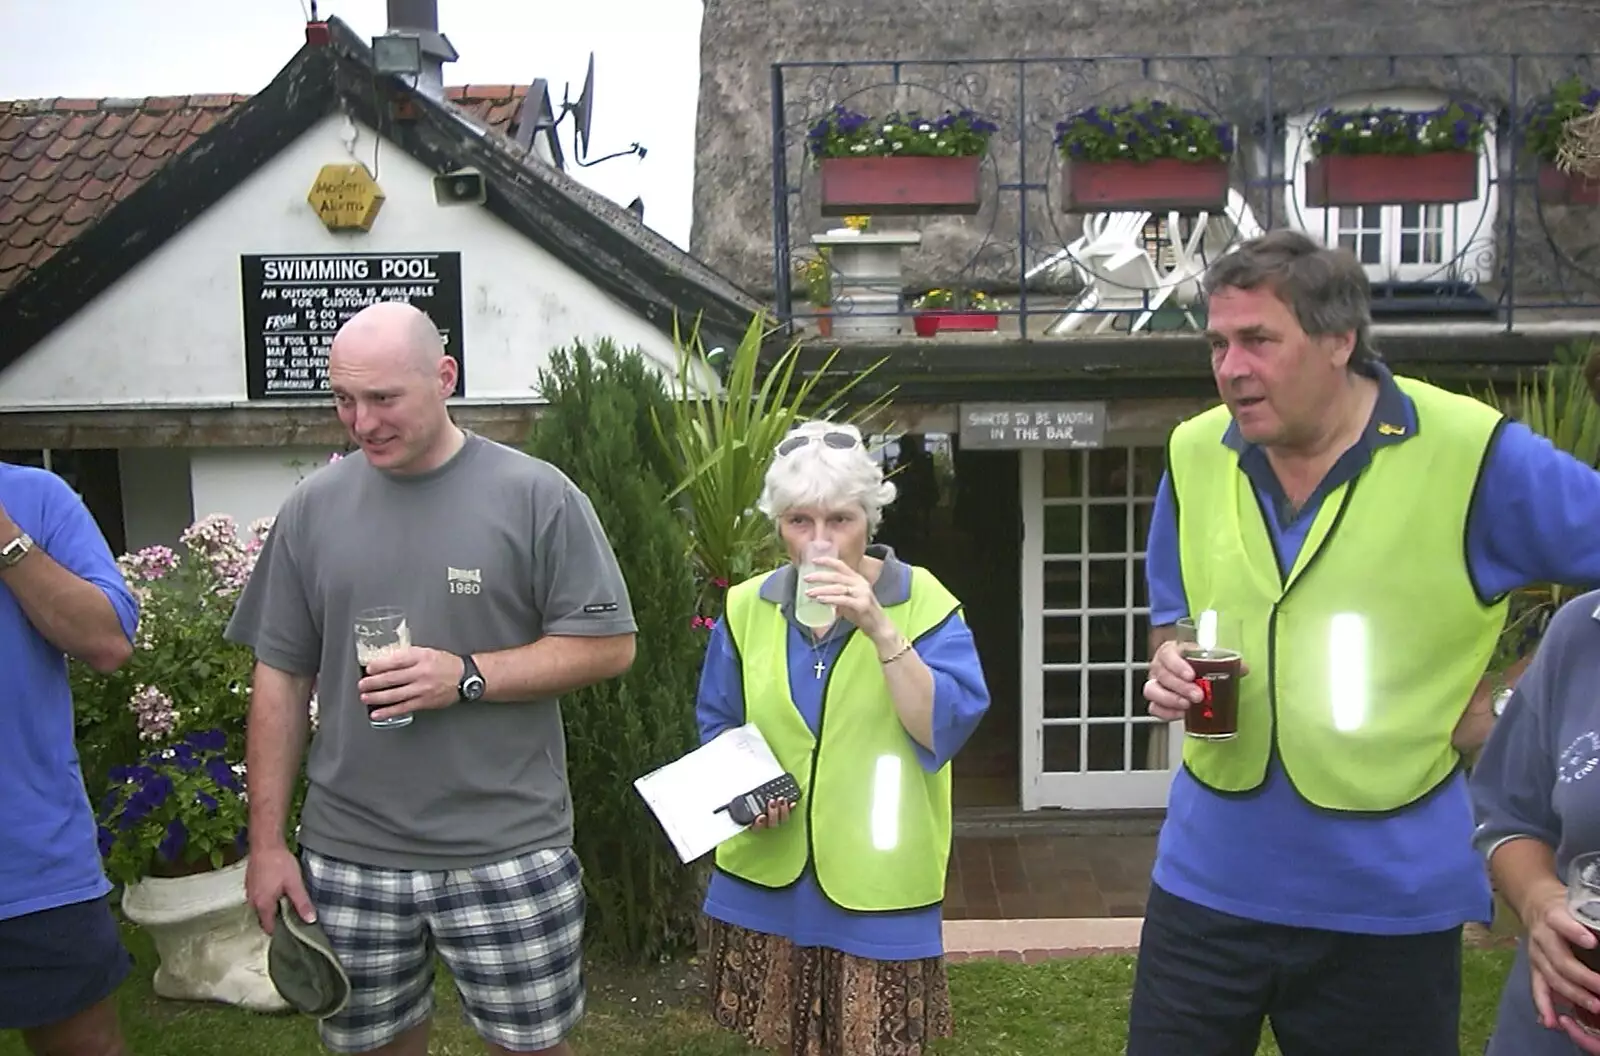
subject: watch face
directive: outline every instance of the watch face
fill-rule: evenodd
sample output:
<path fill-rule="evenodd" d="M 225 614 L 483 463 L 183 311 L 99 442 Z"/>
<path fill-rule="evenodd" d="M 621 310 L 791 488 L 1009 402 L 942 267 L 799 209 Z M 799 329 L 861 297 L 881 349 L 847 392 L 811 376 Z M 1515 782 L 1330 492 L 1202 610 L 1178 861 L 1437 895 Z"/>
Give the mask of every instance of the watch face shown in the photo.
<path fill-rule="evenodd" d="M 464 680 L 461 689 L 462 694 L 468 701 L 476 701 L 482 697 L 485 687 L 485 681 L 479 676 L 471 676 Z"/>

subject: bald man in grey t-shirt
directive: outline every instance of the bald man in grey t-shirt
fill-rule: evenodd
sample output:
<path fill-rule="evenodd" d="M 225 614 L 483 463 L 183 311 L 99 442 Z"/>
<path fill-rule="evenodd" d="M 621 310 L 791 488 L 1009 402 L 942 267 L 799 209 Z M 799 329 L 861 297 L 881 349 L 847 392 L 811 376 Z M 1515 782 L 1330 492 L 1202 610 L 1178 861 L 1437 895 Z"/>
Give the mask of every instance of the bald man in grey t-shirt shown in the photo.
<path fill-rule="evenodd" d="M 399 303 L 370 306 L 344 326 L 334 341 L 329 370 L 338 412 L 360 451 L 310 475 L 285 501 L 227 631 L 228 639 L 249 645 L 258 657 L 248 731 L 251 850 L 247 892 L 269 932 L 279 894 L 287 895 L 305 919 L 319 919 L 352 981 L 351 1003 L 321 1024 L 323 1043 L 337 1052 L 426 1053 L 434 947 L 454 973 L 468 1016 L 493 1053 L 561 1053 L 583 1010 L 581 871 L 572 849 L 572 812 L 558 695 L 624 672 L 633 660 L 635 623 L 616 559 L 587 497 L 555 467 L 456 428 L 445 409 L 458 370 L 423 313 Z M 356 614 L 379 606 L 403 610 L 411 646 L 356 665 Z M 284 828 L 305 735 L 313 679 L 318 697 L 318 727 L 307 761 L 308 790 L 301 817 L 299 862 L 287 849 Z M 379 723 L 409 715 L 406 726 Z"/>

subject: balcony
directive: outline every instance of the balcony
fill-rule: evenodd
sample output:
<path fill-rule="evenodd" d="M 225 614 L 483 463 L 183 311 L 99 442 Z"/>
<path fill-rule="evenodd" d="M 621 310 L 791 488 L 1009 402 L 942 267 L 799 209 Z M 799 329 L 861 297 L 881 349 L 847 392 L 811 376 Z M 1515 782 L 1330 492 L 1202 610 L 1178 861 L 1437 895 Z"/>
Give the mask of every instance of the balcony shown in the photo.
<path fill-rule="evenodd" d="M 1600 328 L 1600 184 L 1562 183 L 1534 152 L 1542 119 L 1564 91 L 1598 99 L 1600 54 L 1482 54 L 1441 55 L 1123 56 L 956 61 L 784 62 L 771 66 L 774 297 L 779 317 L 805 342 L 916 356 L 915 350 L 967 348 L 973 357 L 1020 346 L 1039 352 L 1088 342 L 1119 357 L 1178 341 L 1190 356 L 1205 316 L 1196 281 L 1207 264 L 1253 233 L 1288 226 L 1356 253 L 1373 281 L 1375 322 L 1381 348 L 1459 338 L 1516 345 L 1507 338 L 1542 338 L 1541 347 Z M 1203 207 L 1147 189 L 1146 205 L 1126 203 L 1128 186 L 1089 186 L 1056 146 L 1058 122 L 1095 106 L 1115 107 L 1150 100 L 1215 121 L 1231 140 L 1211 202 Z M 1383 177 L 1377 191 L 1330 191 L 1312 150 L 1320 113 L 1381 107 L 1435 113 L 1455 104 L 1484 118 L 1482 143 L 1456 174 L 1459 193 L 1409 187 L 1410 174 Z M 976 165 L 976 190 L 950 187 L 972 173 L 922 174 L 898 204 L 827 174 L 808 149 L 808 132 L 837 107 L 879 123 L 888 114 L 970 112 L 995 127 Z M 914 300 L 933 288 L 979 291 L 1002 302 L 994 329 L 917 337 Z M 831 304 L 820 312 L 800 279 L 812 268 L 827 276 Z M 841 231 L 842 212 L 867 214 L 871 222 L 862 234 Z"/>

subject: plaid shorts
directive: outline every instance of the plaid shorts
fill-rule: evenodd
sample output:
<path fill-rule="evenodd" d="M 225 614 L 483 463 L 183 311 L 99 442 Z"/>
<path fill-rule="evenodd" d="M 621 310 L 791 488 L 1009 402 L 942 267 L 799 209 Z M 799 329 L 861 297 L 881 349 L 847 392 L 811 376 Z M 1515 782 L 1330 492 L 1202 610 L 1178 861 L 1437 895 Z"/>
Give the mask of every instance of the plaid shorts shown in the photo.
<path fill-rule="evenodd" d="M 490 865 L 442 871 L 414 871 L 360 865 L 301 850 L 307 887 L 322 926 L 351 979 L 352 996 L 345 1010 L 320 1022 L 322 1042 L 334 1052 L 351 1053 L 376 1049 L 432 1016 L 435 950 L 454 976 L 467 1020 L 482 1037 L 512 1051 L 536 1051 L 558 1045 L 583 1016 L 582 941 L 585 905 L 580 864 L 572 848 L 535 851 Z"/>

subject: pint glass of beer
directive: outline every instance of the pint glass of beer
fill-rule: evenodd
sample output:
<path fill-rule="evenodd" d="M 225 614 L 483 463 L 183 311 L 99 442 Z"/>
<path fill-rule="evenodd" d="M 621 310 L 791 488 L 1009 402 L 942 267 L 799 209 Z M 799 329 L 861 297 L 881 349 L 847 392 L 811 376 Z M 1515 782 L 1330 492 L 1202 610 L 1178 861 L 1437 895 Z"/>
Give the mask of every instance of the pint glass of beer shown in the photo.
<path fill-rule="evenodd" d="M 1587 928 L 1596 938 L 1600 940 L 1600 852 L 1588 852 L 1574 857 L 1567 870 L 1567 909 L 1572 917 Z M 1573 1019 L 1589 1035 L 1600 1035 L 1600 1015 L 1578 1006 L 1573 1006 L 1571 1013 Z M 1575 957 L 1591 971 L 1600 972 L 1600 947 L 1587 949 L 1573 945 L 1571 949 Z"/>
<path fill-rule="evenodd" d="M 1226 740 L 1237 736 L 1238 702 L 1238 685 L 1241 674 L 1241 655 L 1238 650 L 1240 631 L 1236 620 L 1214 610 L 1208 610 L 1193 617 L 1180 618 L 1177 625 L 1177 640 L 1184 659 L 1195 672 L 1196 681 L 1204 696 L 1200 702 L 1191 704 L 1185 714 L 1185 731 L 1188 736 L 1211 740 Z"/>
<path fill-rule="evenodd" d="M 368 664 L 378 657 L 410 646 L 411 642 L 405 613 L 397 608 L 385 607 L 364 610 L 357 615 L 355 622 L 355 640 L 358 665 L 362 679 L 368 676 Z M 369 720 L 374 728 L 399 728 L 411 724 L 414 716 L 408 714 L 396 717 Z M 369 706 L 369 714 L 378 708 Z"/>

